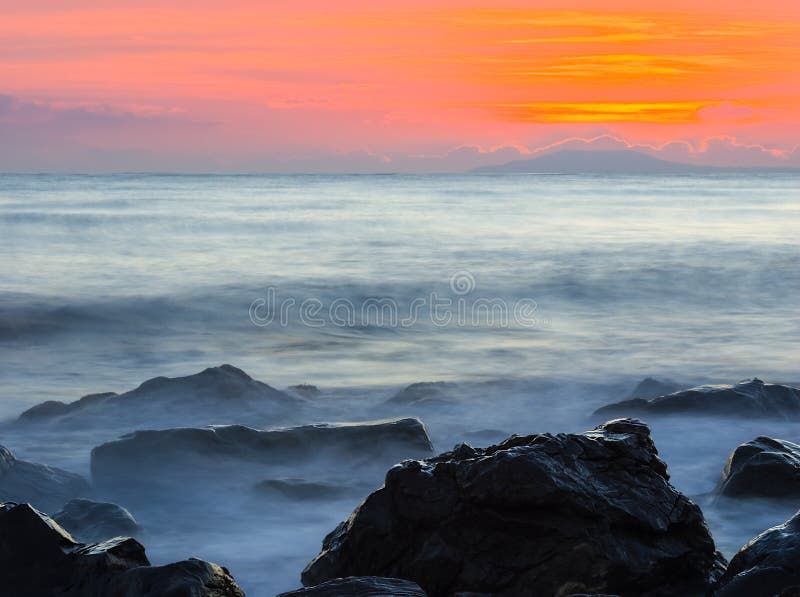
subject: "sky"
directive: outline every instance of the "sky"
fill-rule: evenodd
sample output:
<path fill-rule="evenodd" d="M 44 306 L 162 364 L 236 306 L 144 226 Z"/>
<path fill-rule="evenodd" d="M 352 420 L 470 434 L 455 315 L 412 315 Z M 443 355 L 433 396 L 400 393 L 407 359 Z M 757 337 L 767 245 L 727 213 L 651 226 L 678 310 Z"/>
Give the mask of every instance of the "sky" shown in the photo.
<path fill-rule="evenodd" d="M 636 149 L 665 159 L 719 166 L 800 166 L 800 4 L 793 0 L 682 0 L 648 2 L 623 0 L 504 1 L 272 0 L 182 1 L 0 0 L 0 171 L 359 172 L 418 172 L 459 171 L 563 149 Z"/>

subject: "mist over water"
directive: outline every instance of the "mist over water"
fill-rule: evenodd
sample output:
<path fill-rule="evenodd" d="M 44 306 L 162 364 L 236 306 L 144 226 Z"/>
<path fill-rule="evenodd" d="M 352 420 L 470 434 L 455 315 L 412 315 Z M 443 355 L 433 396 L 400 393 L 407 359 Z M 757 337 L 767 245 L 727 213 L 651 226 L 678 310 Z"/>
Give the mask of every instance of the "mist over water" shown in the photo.
<path fill-rule="evenodd" d="M 800 179 L 796 175 L 645 176 L 65 176 L 9 175 L 0 177 L 0 248 L 4 261 L 0 303 L 0 418 L 8 420 L 43 400 L 71 401 L 91 392 L 126 391 L 155 376 L 182 376 L 228 362 L 278 389 L 307 381 L 322 390 L 302 411 L 276 421 L 261 413 L 200 412 L 181 419 L 166 413 L 100 425 L 27 429 L 4 426 L 0 442 L 22 457 L 89 475 L 89 450 L 134 429 L 234 423 L 263 428 L 323 421 L 354 421 L 413 415 L 423 419 L 437 450 L 450 449 L 457 440 L 485 446 L 513 433 L 582 431 L 601 421 L 590 418 L 594 408 L 626 396 L 643 376 L 669 377 L 683 384 L 728 383 L 754 375 L 768 381 L 798 382 L 800 275 Z M 228 566 L 250 596 L 270 595 L 298 586 L 300 569 L 318 551 L 321 540 L 381 479 L 382 467 L 351 480 L 358 488 L 320 504 L 282 501 L 229 491 L 214 479 L 171 502 L 132 498 L 127 505 L 145 528 L 143 541 L 156 564 L 196 555 Z M 757 532 L 786 519 L 792 507 L 758 503 L 718 504 L 708 499 L 728 455 L 738 444 L 763 434 L 799 442 L 797 424 L 688 417 L 648 421 L 675 485 L 702 505 L 718 545 L 729 556 Z M 436 325 L 424 308 L 413 326 L 366 320 L 347 327 L 330 320 L 328 307 L 339 299 L 358 306 L 370 299 L 389 299 L 402 316 L 432 293 L 455 300 L 497 299 L 507 305 L 533 300 L 533 318 L 525 322 Z M 308 326 L 294 309 L 287 321 L 260 326 L 251 322 L 250 307 L 272 288 L 277 301 L 319 299 L 323 326 Z M 437 380 L 456 382 L 446 392 L 453 402 L 435 407 L 387 406 L 382 403 L 411 382 Z M 332 472 L 330 462 L 305 462 L 295 475 L 310 480 Z M 463 295 L 450 281 L 458 273 L 467 273 L 473 283 Z"/>

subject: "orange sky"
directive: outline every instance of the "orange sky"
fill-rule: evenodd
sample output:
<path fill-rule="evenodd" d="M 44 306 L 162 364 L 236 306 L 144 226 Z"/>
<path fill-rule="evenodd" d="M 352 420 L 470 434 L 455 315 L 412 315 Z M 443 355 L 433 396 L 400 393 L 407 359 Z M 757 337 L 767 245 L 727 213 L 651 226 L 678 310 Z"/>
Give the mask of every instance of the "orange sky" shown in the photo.
<path fill-rule="evenodd" d="M 62 163 L 78 169 L 148 169 L 157 165 L 177 170 L 384 169 L 435 169 L 453 148 L 473 145 L 482 157 L 506 146 L 524 154 L 568 138 L 603 139 L 629 145 L 647 145 L 653 151 L 681 149 L 673 158 L 736 165 L 769 161 L 800 162 L 794 149 L 800 140 L 800 4 L 787 1 L 630 2 L 623 0 L 569 2 L 427 2 L 205 1 L 187 2 L 59 0 L 4 1 L 0 7 L 0 131 L 6 139 L 5 169 L 47 169 Z"/>

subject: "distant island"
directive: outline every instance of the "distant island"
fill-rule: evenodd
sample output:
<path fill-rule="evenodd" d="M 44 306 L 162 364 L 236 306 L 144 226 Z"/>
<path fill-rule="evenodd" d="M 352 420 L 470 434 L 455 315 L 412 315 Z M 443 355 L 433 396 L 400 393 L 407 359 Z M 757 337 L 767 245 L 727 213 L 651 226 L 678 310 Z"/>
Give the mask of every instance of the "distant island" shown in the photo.
<path fill-rule="evenodd" d="M 580 150 L 563 150 L 537 157 L 513 161 L 498 165 L 478 167 L 469 172 L 476 173 L 542 173 L 565 174 L 680 174 L 768 171 L 773 172 L 800 172 L 798 168 L 739 168 L 703 166 L 665 160 L 632 150 L 608 150 L 604 151 Z"/>

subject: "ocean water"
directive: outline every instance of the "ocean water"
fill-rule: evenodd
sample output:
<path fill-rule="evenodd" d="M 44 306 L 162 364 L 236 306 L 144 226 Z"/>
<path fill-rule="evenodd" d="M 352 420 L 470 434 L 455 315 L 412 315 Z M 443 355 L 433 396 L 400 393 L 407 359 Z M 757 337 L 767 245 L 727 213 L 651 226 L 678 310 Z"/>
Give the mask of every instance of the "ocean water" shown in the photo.
<path fill-rule="evenodd" d="M 527 175 L 410 176 L 210 176 L 126 175 L 102 176 L 0 175 L 0 419 L 10 420 L 31 405 L 49 399 L 70 401 L 90 392 L 129 390 L 150 377 L 184 375 L 227 362 L 278 388 L 304 382 L 319 385 L 328 403 L 325 418 L 352 420 L 366 419 L 370 407 L 413 381 L 458 381 L 466 394 L 481 394 L 485 401 L 443 413 L 403 413 L 423 416 L 438 449 L 487 427 L 503 432 L 579 431 L 590 427 L 589 414 L 599 405 L 625 396 L 643 376 L 671 378 L 683 383 L 731 382 L 754 375 L 769 381 L 800 382 L 798 366 L 800 271 L 800 177 L 784 173 L 660 177 Z M 262 529 L 234 511 L 220 512 L 205 528 L 152 536 L 145 544 L 156 563 L 196 555 L 228 565 L 251 595 L 268 595 L 297 586 L 301 566 L 315 553 L 322 538 L 355 504 L 345 503 L 309 515 L 303 509 L 264 520 Z M 653 422 L 654 436 L 678 487 L 702 502 L 712 488 L 726 457 L 737 444 L 762 433 L 800 441 L 795 425 L 769 422 L 678 419 Z M 44 437 L 7 430 L 2 440 L 21 456 L 87 473 L 89 449 L 105 436 Z M 750 504 L 748 514 L 709 505 L 706 512 L 718 542 L 728 556 L 765 525 L 781 523 L 786 511 Z"/>

